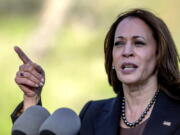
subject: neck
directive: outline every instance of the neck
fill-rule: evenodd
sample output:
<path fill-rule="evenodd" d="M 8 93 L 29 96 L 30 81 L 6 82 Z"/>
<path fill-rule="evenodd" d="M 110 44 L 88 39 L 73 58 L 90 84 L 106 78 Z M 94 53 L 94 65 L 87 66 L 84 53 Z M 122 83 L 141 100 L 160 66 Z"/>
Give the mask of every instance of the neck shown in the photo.
<path fill-rule="evenodd" d="M 128 107 L 126 107 L 129 111 L 133 113 L 134 112 L 138 110 L 142 110 L 147 107 L 147 106 L 150 102 L 154 95 L 157 90 L 158 90 L 157 79 L 152 79 L 148 81 L 140 84 L 123 84 L 123 89 L 124 95 L 126 99 L 126 106 Z"/>

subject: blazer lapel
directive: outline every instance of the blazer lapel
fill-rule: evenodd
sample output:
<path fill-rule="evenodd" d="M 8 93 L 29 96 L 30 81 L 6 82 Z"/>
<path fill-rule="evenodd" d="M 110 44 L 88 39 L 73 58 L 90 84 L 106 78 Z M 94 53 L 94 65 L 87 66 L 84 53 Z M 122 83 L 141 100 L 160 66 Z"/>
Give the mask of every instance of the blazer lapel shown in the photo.
<path fill-rule="evenodd" d="M 119 134 L 119 125 L 121 113 L 121 102 L 119 101 L 122 101 L 122 94 L 118 94 L 118 96 L 113 100 L 111 104 L 106 104 L 108 105 L 104 106 L 102 114 L 100 117 L 101 117 L 99 121 L 95 122 L 95 135 L 115 135 Z"/>
<path fill-rule="evenodd" d="M 171 115 L 168 110 L 172 108 L 172 106 L 171 104 L 168 96 L 166 96 L 164 92 L 160 92 L 158 96 L 157 100 L 153 109 L 151 115 L 145 128 L 144 131 L 143 135 L 171 135 L 174 130 L 175 126 L 173 124 L 175 123 L 174 120 L 170 119 L 172 118 Z"/>
<path fill-rule="evenodd" d="M 175 132 L 177 127 L 179 127 L 180 123 L 177 118 L 178 118 L 180 113 L 180 109 L 178 109 L 179 105 L 177 106 L 164 92 L 160 91 L 153 109 L 150 117 L 148 121 L 144 130 L 143 135 L 171 135 Z M 94 124 L 94 135 L 118 135 L 119 133 L 119 127 L 121 112 L 121 103 L 123 95 L 122 91 L 121 94 L 118 94 L 117 98 L 116 98 L 110 102 L 112 103 L 107 103 L 103 108 L 101 111 L 100 109 L 101 115 L 96 116 L 99 118 L 97 120 L 93 122 Z M 171 116 L 174 115 L 173 117 Z"/>

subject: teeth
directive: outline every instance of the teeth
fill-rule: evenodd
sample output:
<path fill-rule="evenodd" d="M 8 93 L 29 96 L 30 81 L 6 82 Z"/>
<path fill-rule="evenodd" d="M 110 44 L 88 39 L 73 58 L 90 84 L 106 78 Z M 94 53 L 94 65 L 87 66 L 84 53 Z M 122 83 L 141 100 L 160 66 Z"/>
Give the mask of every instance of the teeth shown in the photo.
<path fill-rule="evenodd" d="M 128 67 L 124 68 L 123 70 L 130 70 L 135 69 L 133 67 L 129 68 L 131 67 L 126 68 Z"/>
<path fill-rule="evenodd" d="M 124 68 L 133 68 L 135 66 L 131 65 L 125 65 Z"/>
<path fill-rule="evenodd" d="M 133 67 L 124 67 L 124 69 L 131 69 L 135 67 Z"/>
<path fill-rule="evenodd" d="M 130 69 L 137 68 L 133 65 L 125 65 L 121 68 L 126 69 Z"/>

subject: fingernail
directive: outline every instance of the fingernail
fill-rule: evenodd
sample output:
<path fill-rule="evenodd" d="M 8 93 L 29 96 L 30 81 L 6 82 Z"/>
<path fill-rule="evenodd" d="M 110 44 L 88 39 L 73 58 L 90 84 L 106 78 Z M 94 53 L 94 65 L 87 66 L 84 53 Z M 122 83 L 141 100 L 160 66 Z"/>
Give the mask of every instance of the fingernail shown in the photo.
<path fill-rule="evenodd" d="M 44 82 L 44 78 L 43 79 L 42 77 L 41 82 Z"/>
<path fill-rule="evenodd" d="M 34 85 L 37 87 L 39 87 L 39 85 L 37 84 Z"/>
<path fill-rule="evenodd" d="M 43 86 L 43 83 L 41 81 L 40 86 Z"/>

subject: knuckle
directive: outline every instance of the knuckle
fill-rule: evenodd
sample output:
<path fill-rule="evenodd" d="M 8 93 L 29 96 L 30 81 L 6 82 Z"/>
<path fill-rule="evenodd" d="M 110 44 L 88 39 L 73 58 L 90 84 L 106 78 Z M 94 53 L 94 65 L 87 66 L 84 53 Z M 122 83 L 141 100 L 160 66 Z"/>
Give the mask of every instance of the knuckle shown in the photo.
<path fill-rule="evenodd" d="M 28 66 L 27 69 L 28 71 L 32 71 L 33 69 L 32 65 Z"/>
<path fill-rule="evenodd" d="M 17 71 L 16 74 L 16 76 L 19 76 L 19 71 Z"/>
<path fill-rule="evenodd" d="M 42 68 L 41 72 L 44 77 L 45 75 L 45 73 L 43 69 Z"/>
<path fill-rule="evenodd" d="M 19 78 L 17 77 L 14 78 L 14 79 L 17 84 L 21 83 L 20 82 Z"/>
<path fill-rule="evenodd" d="M 38 74 L 38 78 L 40 79 L 44 79 L 44 77 L 42 75 Z"/>
<path fill-rule="evenodd" d="M 39 78 L 41 78 L 43 77 L 39 74 L 37 74 L 38 79 Z"/>
<path fill-rule="evenodd" d="M 29 79 L 31 80 L 35 80 L 33 75 L 29 75 Z"/>
<path fill-rule="evenodd" d="M 31 64 L 34 66 L 38 66 L 38 64 L 34 63 Z"/>
<path fill-rule="evenodd" d="M 25 65 L 30 66 L 32 64 L 29 62 Z"/>
<path fill-rule="evenodd" d="M 33 70 L 32 74 L 36 77 L 40 78 L 39 77 L 39 75 L 37 71 L 35 70 Z"/>
<path fill-rule="evenodd" d="M 43 68 L 39 65 L 35 63 L 33 63 L 33 65 L 38 71 L 43 72 Z"/>
<path fill-rule="evenodd" d="M 23 72 L 23 75 L 26 77 L 30 76 L 29 75 L 29 73 L 27 72 Z"/>
<path fill-rule="evenodd" d="M 19 70 L 23 70 L 24 66 L 24 64 L 19 66 Z"/>

